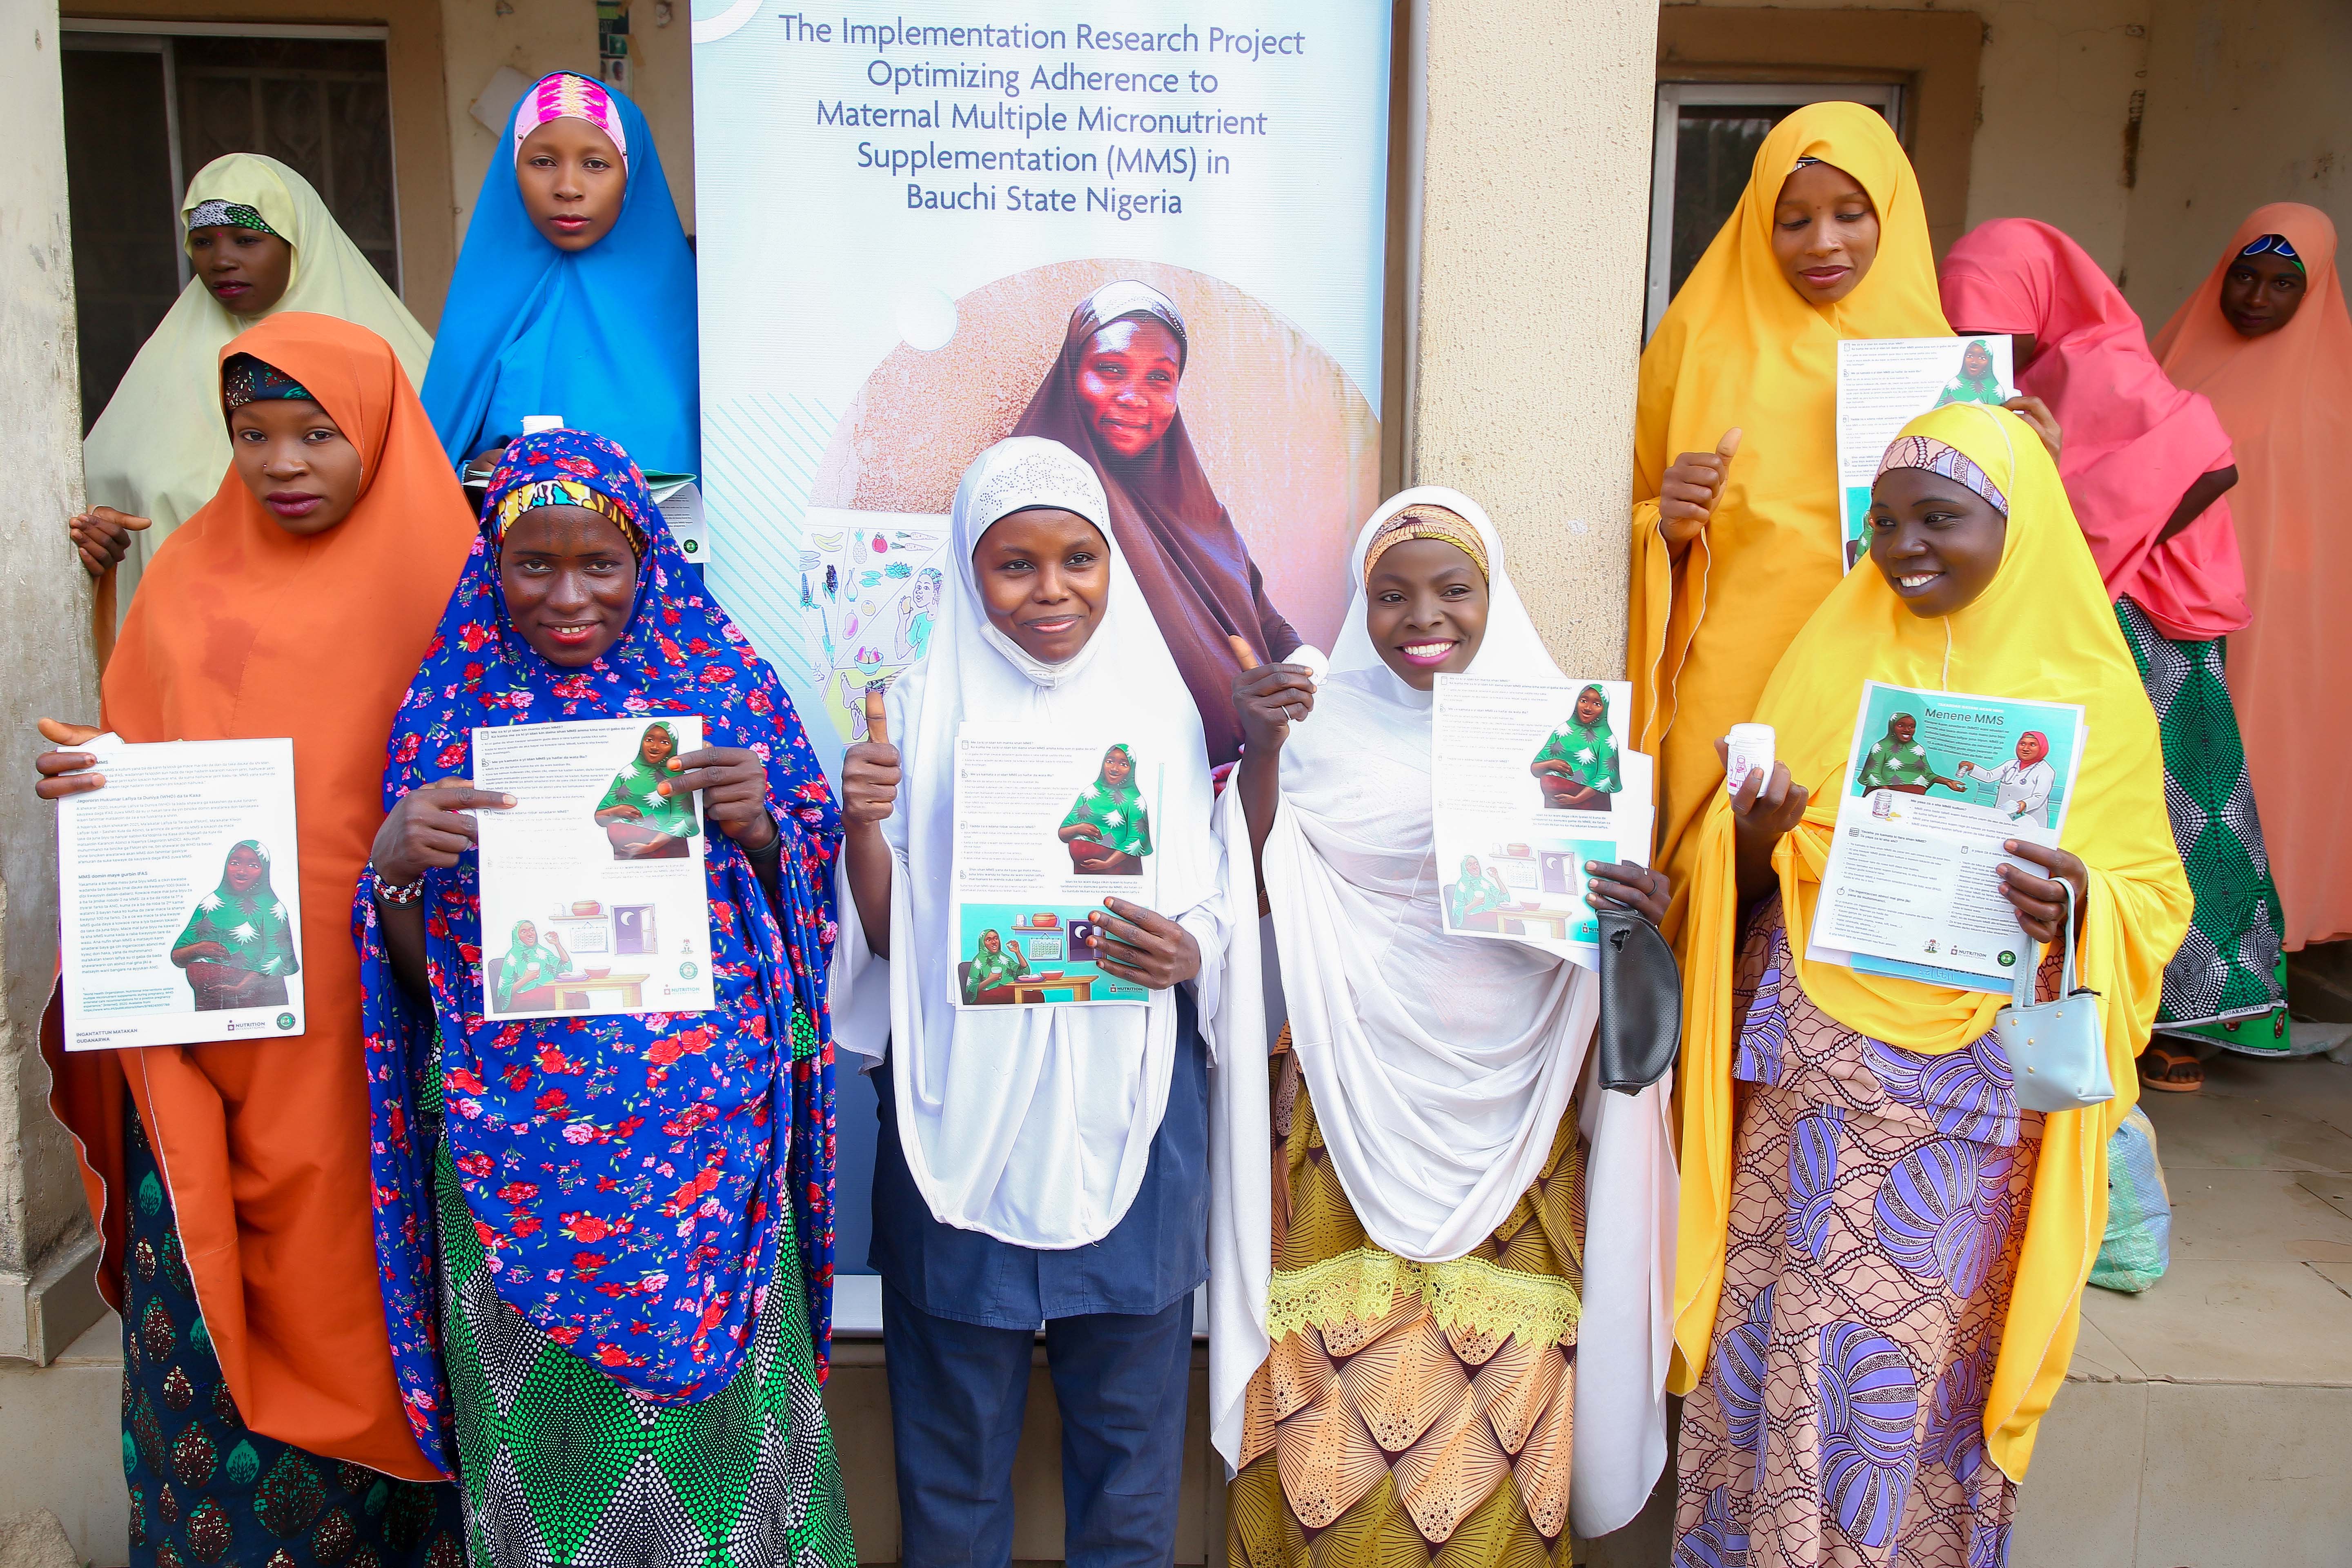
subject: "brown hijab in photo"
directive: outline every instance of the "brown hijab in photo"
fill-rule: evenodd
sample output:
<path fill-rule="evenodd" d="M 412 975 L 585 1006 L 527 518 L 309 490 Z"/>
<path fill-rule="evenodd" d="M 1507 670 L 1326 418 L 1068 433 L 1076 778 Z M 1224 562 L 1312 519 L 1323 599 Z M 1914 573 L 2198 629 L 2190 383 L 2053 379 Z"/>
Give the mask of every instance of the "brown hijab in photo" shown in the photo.
<path fill-rule="evenodd" d="M 1166 295 L 1140 282 L 1124 280 L 1104 285 L 1078 305 L 1070 318 L 1062 351 L 1012 434 L 1053 438 L 1087 459 L 1106 490 L 1115 536 L 1199 711 L 1212 766 L 1228 765 L 1239 757 L 1242 735 L 1232 696 L 1233 682 L 1242 667 L 1227 638 L 1239 636 L 1261 663 L 1285 658 L 1300 644 L 1299 637 L 1267 599 L 1259 572 L 1198 458 L 1181 409 L 1155 446 L 1133 459 L 1124 459 L 1097 441 L 1077 387 L 1078 373 L 1091 339 L 1111 322 L 1130 319 L 1155 321 L 1173 333 L 1181 361 L 1189 354 L 1189 336 L 1181 316 Z"/>
<path fill-rule="evenodd" d="M 220 351 L 254 356 L 305 387 L 362 453 L 362 495 L 342 522 L 308 540 L 285 531 L 231 469 L 211 500 L 176 531 L 148 565 L 102 682 L 102 723 L 131 742 L 290 737 L 293 744 L 308 1028 L 299 1037 L 64 1055 L 46 1026 L 55 1110 L 80 1144 L 89 1198 L 108 1246 L 100 1285 L 121 1305 L 123 1093 L 137 1105 L 174 1204 L 187 1266 L 232 1397 L 249 1427 L 312 1452 L 418 1481 L 441 1479 L 415 1446 L 394 1382 L 373 1252 L 358 963 L 349 927 L 352 893 L 382 819 L 382 777 L 390 727 L 477 535 L 468 505 L 394 348 L 369 329 L 327 316 L 289 311 L 267 318 Z"/>

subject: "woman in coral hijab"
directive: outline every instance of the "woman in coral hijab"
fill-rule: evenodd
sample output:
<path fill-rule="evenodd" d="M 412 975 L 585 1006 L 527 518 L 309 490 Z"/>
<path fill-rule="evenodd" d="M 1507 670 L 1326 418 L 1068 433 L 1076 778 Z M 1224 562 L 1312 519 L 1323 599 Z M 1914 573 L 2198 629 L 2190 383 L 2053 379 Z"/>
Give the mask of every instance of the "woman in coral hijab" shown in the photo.
<path fill-rule="evenodd" d="M 2281 202 L 2258 208 L 2243 221 L 2211 273 L 2156 337 L 2153 348 L 2174 384 L 2209 397 L 2234 444 L 2240 482 L 2231 496 L 2252 623 L 2230 638 L 2228 671 L 2284 905 L 2286 950 L 2352 936 L 2352 832 L 2339 803 L 2347 755 L 2337 721 L 2352 704 L 2352 623 L 2343 609 L 2352 588 L 2352 534 L 2341 527 L 2340 468 L 2352 440 L 2352 331 L 2337 268 L 2336 228 L 2326 215 L 2308 205 Z"/>
<path fill-rule="evenodd" d="M 444 1479 L 413 1438 L 394 1374 L 371 1239 L 370 1100 L 349 904 L 382 814 L 377 788 L 386 735 L 475 534 L 467 506 L 392 343 L 365 328 L 320 314 L 281 311 L 237 336 L 220 352 L 219 396 L 232 461 L 215 495 L 152 557 L 102 683 L 102 723 L 129 742 L 291 737 L 294 760 L 306 1032 L 295 1037 L 63 1055 L 56 1005 L 43 1027 L 56 1112 L 79 1142 L 89 1201 L 107 1247 L 100 1284 L 124 1318 L 125 1445 L 135 1563 L 375 1563 L 385 1568 L 447 1568 L 460 1554 L 456 1488 L 402 1484 Z M 38 794 L 51 799 L 105 786 L 84 743 L 98 729 L 45 720 Z"/>
<path fill-rule="evenodd" d="M 1893 132 L 1875 111 L 1848 102 L 1805 106 L 1780 122 L 1759 146 L 1748 190 L 1674 300 L 1641 360 L 1629 649 L 1633 748 L 1661 756 L 1660 859 L 1677 888 L 1667 930 L 1676 931 L 1697 820 L 1724 779 L 1713 744 L 1732 724 L 1749 720 L 1766 678 L 1800 627 L 1843 575 L 1833 444 L 1837 343 L 1846 338 L 1948 336 L 1917 181 Z"/>
<path fill-rule="evenodd" d="M 2198 899 L 2190 934 L 2168 967 L 2160 1024 L 2265 1054 L 2284 1048 L 2286 1026 L 2280 909 L 2237 718 L 2224 678 L 2224 637 L 2237 643 L 2250 618 L 2229 492 L 2238 477 L 2231 437 L 2207 398 L 2174 385 L 2149 353 L 2139 319 L 2095 260 L 2058 228 L 2026 218 L 1984 223 L 1954 244 L 1939 271 L 1945 310 L 1961 331 L 2012 334 L 2020 390 L 2043 396 L 2066 434 L 2059 469 L 2159 719 L 2179 850 Z M 2187 1044 L 2157 1039 L 2141 1060 L 2148 1087 L 2175 1093 L 2199 1088 L 2203 1071 Z"/>

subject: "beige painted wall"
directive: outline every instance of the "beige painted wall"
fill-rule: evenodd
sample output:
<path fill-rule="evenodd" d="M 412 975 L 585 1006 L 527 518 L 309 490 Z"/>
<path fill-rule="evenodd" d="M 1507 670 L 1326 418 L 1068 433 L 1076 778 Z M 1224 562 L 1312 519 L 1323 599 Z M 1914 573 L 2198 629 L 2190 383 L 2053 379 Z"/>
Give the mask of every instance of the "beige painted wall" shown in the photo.
<path fill-rule="evenodd" d="M 1778 8 L 1815 12 L 1933 10 L 1940 14 L 1975 12 L 1987 29 L 1978 67 L 1978 124 L 1973 137 L 1965 216 L 1930 211 L 1939 240 L 1995 216 L 2033 216 L 2063 226 L 2111 272 L 2123 259 L 2128 193 L 2123 184 L 2124 137 L 2134 91 L 2142 86 L 2150 0 L 1980 0 L 1967 5 L 1906 4 L 1895 0 L 1773 0 Z M 1669 0 L 1669 12 L 1686 7 L 1754 9 L 1756 0 Z M 1792 50 L 1791 68 L 1811 63 Z"/>
<path fill-rule="evenodd" d="M 1478 0 L 1430 0 L 1427 17 L 1427 121 L 1410 478 L 1462 489 L 1486 508 L 1510 549 L 1514 579 L 1555 656 L 1570 674 L 1616 673 L 1622 666 L 1634 395 L 1645 256 L 1657 9 L 1649 0 L 1554 0 L 1543 5 Z"/>
<path fill-rule="evenodd" d="M 41 715 L 94 721 L 99 705 L 89 632 L 89 590 L 61 522 L 81 505 L 79 380 L 55 0 L 0 0 L 0 142 L 10 149 L 0 172 L 0 472 L 8 475 L 13 504 L 0 512 L 0 1355 L 48 1360 L 97 1316 L 87 1269 L 95 1247 L 69 1140 L 46 1110 L 48 1075 L 39 1058 L 38 1029 L 57 957 L 54 809 L 31 795 L 32 757 L 46 747 L 33 726 Z M 80 1263 L 68 1289 L 78 1295 L 79 1321 L 49 1321 L 48 1287 L 67 1261 Z"/>
<path fill-rule="evenodd" d="M 2352 5 L 2341 0 L 2153 0 L 2147 65 L 2147 107 L 2125 256 L 2125 291 L 2154 331 L 2201 280 L 2248 210 L 2270 201 L 2296 200 L 2326 210 L 2343 233 L 2352 233 Z"/>
<path fill-rule="evenodd" d="M 599 64 L 593 0 L 510 0 L 512 15 L 499 16 L 490 0 L 441 0 L 448 132 L 455 209 L 454 245 L 460 245 L 499 138 L 472 117 L 471 107 L 499 67 L 510 66 L 528 79 L 561 68 L 596 77 Z M 693 172 L 688 0 L 674 0 L 672 23 L 657 26 L 655 0 L 635 0 L 630 8 L 634 77 L 629 94 L 647 115 L 682 221 L 692 233 Z"/>

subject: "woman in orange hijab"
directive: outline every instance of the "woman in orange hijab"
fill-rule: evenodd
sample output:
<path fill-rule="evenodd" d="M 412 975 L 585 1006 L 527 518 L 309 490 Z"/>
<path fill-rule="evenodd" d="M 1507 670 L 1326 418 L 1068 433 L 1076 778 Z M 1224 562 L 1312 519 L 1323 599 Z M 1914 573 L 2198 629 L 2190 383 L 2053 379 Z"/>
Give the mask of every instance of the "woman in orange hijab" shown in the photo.
<path fill-rule="evenodd" d="M 2235 447 L 2239 482 L 2231 497 L 2252 622 L 2228 640 L 2227 675 L 2242 726 L 2254 793 L 2284 910 L 2285 948 L 2352 937 L 2352 833 L 2337 801 L 2347 757 L 2339 720 L 2352 704 L 2352 626 L 2342 607 L 2352 588 L 2352 536 L 2339 523 L 2341 456 L 2352 444 L 2352 331 L 2336 265 L 2336 233 L 2327 216 L 2308 205 L 2284 202 L 2259 207 L 2244 220 L 2210 276 L 2156 337 L 2153 347 L 2171 381 L 2210 400 Z"/>
<path fill-rule="evenodd" d="M 1846 338 L 1948 336 L 1917 181 L 1894 132 L 1876 112 L 1853 103 L 1822 102 L 1797 110 L 1765 137 L 1740 202 L 1674 300 L 1640 361 L 1629 652 L 1637 749 L 1660 756 L 1659 860 L 1676 888 L 1666 930 L 1678 932 L 1699 816 L 1723 784 L 1714 742 L 1750 717 L 1768 676 L 1805 620 L 1842 578 L 1843 531 L 1838 512 L 1834 440 L 1837 343 Z"/>
<path fill-rule="evenodd" d="M 385 738 L 477 531 L 462 493 L 393 347 L 368 329 L 315 313 L 278 313 L 222 350 L 222 397 L 234 460 L 218 490 L 150 563 L 102 683 L 103 726 L 132 742 L 290 736 L 295 762 L 307 1031 L 294 1037 L 64 1055 L 58 1029 L 44 1026 L 56 1111 L 79 1142 L 90 1205 L 108 1245 L 100 1285 L 125 1321 L 125 1441 L 134 1562 L 330 1563 L 373 1556 L 384 1568 L 460 1562 L 456 1491 L 426 1463 L 412 1436 L 394 1377 L 371 1234 L 368 1088 L 362 1065 L 359 975 L 347 910 L 379 820 Z M 37 759 L 45 799 L 102 786 L 89 753 L 71 750 L 98 731 L 44 720 L 43 732 L 62 747 Z"/>

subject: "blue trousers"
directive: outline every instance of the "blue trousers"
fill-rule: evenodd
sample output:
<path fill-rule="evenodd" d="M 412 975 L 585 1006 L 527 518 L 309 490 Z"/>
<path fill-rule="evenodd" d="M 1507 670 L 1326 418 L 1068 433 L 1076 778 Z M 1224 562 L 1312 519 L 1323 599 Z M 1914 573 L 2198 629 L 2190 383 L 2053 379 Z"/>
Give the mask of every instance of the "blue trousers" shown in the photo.
<path fill-rule="evenodd" d="M 1172 1307 L 1150 1315 L 1097 1313 L 1047 1321 L 1047 1356 L 1062 1421 L 1062 1455 L 1067 1568 L 1167 1568 L 1173 1557 L 1192 1339 L 1192 1297 L 1189 1292 Z M 1012 1476 L 1031 1373 L 1034 1332 L 977 1326 L 924 1312 L 885 1284 L 884 1329 L 905 1568 L 1004 1568 L 1011 1561 L 1013 1524 Z"/>

